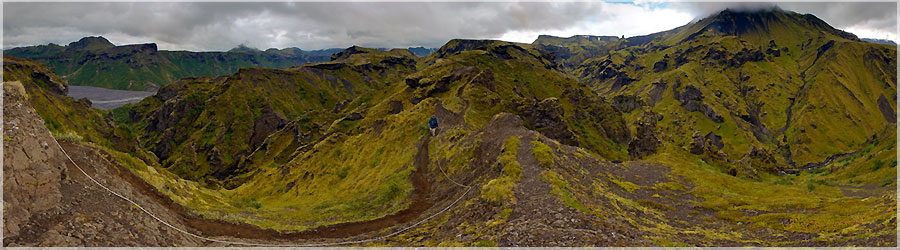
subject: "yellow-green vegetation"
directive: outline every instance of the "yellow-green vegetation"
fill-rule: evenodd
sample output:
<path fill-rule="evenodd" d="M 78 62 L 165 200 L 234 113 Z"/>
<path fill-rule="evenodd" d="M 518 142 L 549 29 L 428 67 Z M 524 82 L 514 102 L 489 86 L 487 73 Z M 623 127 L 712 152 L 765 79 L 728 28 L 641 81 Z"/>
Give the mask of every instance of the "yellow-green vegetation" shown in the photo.
<path fill-rule="evenodd" d="M 63 95 L 66 84 L 39 63 L 4 57 L 4 81 L 19 81 L 49 129 L 57 137 L 108 151 L 112 160 L 132 171 L 177 203 L 204 217 L 239 222 L 281 231 L 299 231 L 339 223 L 367 221 L 395 213 L 409 206 L 414 188 L 410 180 L 419 163 L 437 184 L 453 177 L 475 175 L 482 192 L 453 210 L 489 207 L 495 211 L 487 221 L 464 221 L 453 227 L 474 239 L 468 242 L 438 241 L 422 228 L 402 234 L 401 242 L 430 244 L 496 246 L 497 238 L 488 234 L 503 227 L 516 207 L 515 191 L 523 174 L 517 156 L 521 137 L 505 137 L 493 167 L 472 166 L 480 156 L 496 154 L 496 143 L 481 144 L 495 132 L 487 124 L 500 113 L 518 114 L 526 128 L 542 134 L 529 146 L 553 195 L 565 205 L 602 218 L 614 217 L 648 234 L 644 239 L 665 246 L 684 246 L 678 238 L 699 236 L 702 241 L 762 245 L 796 243 L 791 241 L 765 242 L 752 232 L 769 231 L 776 240 L 790 233 L 811 233 L 815 241 L 842 242 L 853 238 L 894 235 L 896 203 L 896 126 L 883 118 L 879 110 L 896 110 L 896 48 L 863 43 L 811 17 L 784 12 L 761 12 L 767 18 L 754 19 L 740 13 L 723 12 L 720 16 L 701 20 L 670 32 L 628 39 L 585 37 L 561 38 L 543 37 L 533 45 L 495 41 L 453 40 L 427 58 L 416 58 L 404 50 L 384 51 L 353 47 L 335 56 L 333 61 L 280 70 L 247 67 L 227 76 L 186 78 L 164 86 L 156 96 L 104 113 Z M 607 163 L 629 158 L 627 147 L 637 129 L 627 126 L 644 114 L 638 109 L 663 114 L 655 130 L 663 144 L 644 162 Z M 690 154 L 693 133 L 721 135 L 722 149 L 712 148 L 700 155 Z M 631 110 L 605 102 L 620 95 L 635 96 L 644 106 Z M 437 136 L 427 135 L 427 118 L 436 113 L 447 118 Z M 745 22 L 763 22 L 771 29 L 727 29 Z M 645 173 L 630 173 L 629 164 L 664 165 Z M 427 228 L 439 228 L 452 218 L 449 213 L 423 225 Z M 778 170 L 794 172 L 808 163 L 821 163 L 823 167 L 780 176 Z M 738 163 L 755 171 L 728 174 L 726 170 Z M 851 155 L 826 161 L 829 156 L 856 151 Z M 689 213 L 691 218 L 671 218 L 672 213 Z M 469 173 L 474 169 L 491 169 L 485 173 Z"/>
<path fill-rule="evenodd" d="M 513 188 L 516 188 L 516 183 L 521 177 L 521 170 L 520 165 L 517 159 L 517 153 L 519 146 L 519 137 L 512 136 L 506 139 L 502 147 L 502 152 L 494 166 L 501 168 L 501 176 L 491 180 L 482 186 L 481 200 L 496 204 L 515 203 Z"/>
<path fill-rule="evenodd" d="M 54 135 L 55 138 L 61 140 L 72 142 L 81 142 L 83 139 L 83 137 L 73 132 L 65 132 L 63 133 Z"/>
<path fill-rule="evenodd" d="M 621 180 L 617 180 L 617 179 L 611 177 L 610 180 L 612 182 L 626 191 L 631 192 L 632 192 L 637 189 L 641 187 L 640 186 L 628 181 Z"/>
<path fill-rule="evenodd" d="M 565 92 L 591 93 L 589 89 L 563 74 L 544 68 L 548 61 L 526 46 L 493 41 L 454 41 L 447 46 L 445 53 L 456 43 L 463 47 L 482 42 L 488 46 L 425 58 L 414 67 L 415 60 L 401 50 L 385 52 L 355 47 L 337 56 L 335 61 L 282 70 L 246 68 L 226 77 L 204 77 L 186 78 L 164 86 L 157 95 L 107 113 L 91 110 L 84 114 L 97 113 L 98 118 L 87 125 L 105 128 L 100 115 L 109 116 L 117 139 L 107 143 L 105 137 L 83 129 L 70 129 L 87 143 L 94 142 L 110 151 L 127 150 L 128 154 L 110 152 L 117 158 L 128 159 L 131 169 L 175 202 L 204 217 L 245 223 L 278 230 L 303 230 L 337 223 L 371 220 L 399 211 L 407 206 L 413 189 L 408 180 L 415 167 L 413 157 L 421 148 L 414 147 L 427 130 L 426 119 L 439 103 L 454 112 L 462 113 L 466 125 L 443 133 L 429 143 L 432 162 L 441 161 L 450 176 L 465 171 L 480 140 L 472 135 L 498 113 L 509 112 L 509 95 L 521 100 L 559 98 L 565 120 L 574 120 L 574 112 L 587 108 L 596 120 L 582 120 L 585 130 L 604 140 L 592 140 L 591 150 L 624 148 L 606 137 L 621 136 L 624 126 L 621 115 L 596 96 L 584 95 L 576 99 L 564 96 Z M 519 175 L 512 138 L 504 150 L 510 154 L 500 158 L 504 179 L 493 182 L 487 193 L 500 193 L 502 197 L 509 197 Z M 448 83 L 449 90 L 436 90 L 435 85 L 410 91 L 409 77 L 424 81 L 459 78 Z M 519 58 L 515 60 L 499 59 L 507 56 Z M 576 130 L 576 136 L 586 135 Z M 436 164 L 428 164 L 433 171 Z"/>
<path fill-rule="evenodd" d="M 831 183 L 835 183 L 847 185 L 858 185 L 877 184 L 880 186 L 891 186 L 896 185 L 897 158 L 896 145 L 896 127 L 888 127 L 883 133 L 879 134 L 874 141 L 864 147 L 855 155 L 840 159 L 835 161 L 832 166 L 826 167 L 813 172 L 819 175 L 825 175 L 821 179 Z"/>
<path fill-rule="evenodd" d="M 537 161 L 538 161 L 539 165 L 545 168 L 550 168 L 553 166 L 555 157 L 550 147 L 538 140 L 531 141 L 532 147 L 532 153 Z"/>
<path fill-rule="evenodd" d="M 110 147 L 112 143 L 107 137 L 114 131 L 105 125 L 104 113 L 98 110 L 91 109 L 88 104 L 64 96 L 67 85 L 63 80 L 51 72 L 49 68 L 35 62 L 11 57 L 4 57 L 3 68 L 4 66 L 3 82 L 10 82 L 18 81 L 22 88 L 27 94 L 28 99 L 38 114 L 44 119 L 45 125 L 55 136 L 60 136 L 76 141 L 86 141 Z"/>
<path fill-rule="evenodd" d="M 562 202 L 566 205 L 584 212 L 590 212 L 574 195 L 572 192 L 572 187 L 557 173 L 553 170 L 546 170 L 542 172 L 542 178 L 551 184 L 551 193 L 555 195 Z"/>
<path fill-rule="evenodd" d="M 896 47 L 862 42 L 851 34 L 835 29 L 816 17 L 784 11 L 769 11 L 747 12 L 727 10 L 674 30 L 645 37 L 628 38 L 623 43 L 607 43 L 608 54 L 588 59 L 573 69 L 574 73 L 608 99 L 621 95 L 635 96 L 647 106 L 643 108 L 663 114 L 664 120 L 658 123 L 657 131 L 664 143 L 686 146 L 691 143 L 691 135 L 696 131 L 702 134 L 713 133 L 722 137 L 723 151 L 730 161 L 738 161 L 748 154 L 751 145 L 766 150 L 777 163 L 751 164 L 753 168 L 773 173 L 778 169 L 794 170 L 810 163 L 818 163 L 833 155 L 856 151 L 865 147 L 868 136 L 880 132 L 888 123 L 878 109 L 896 110 Z M 701 111 L 688 111 L 673 92 L 684 91 L 691 85 L 703 94 L 698 102 L 723 118 L 719 123 Z M 625 117 L 631 123 L 640 117 L 641 112 L 632 112 Z M 566 47 L 565 42 L 546 39 L 545 43 Z M 722 160 L 712 165 L 722 169 L 730 168 Z"/>
<path fill-rule="evenodd" d="M 863 225 L 871 223 L 887 223 L 896 217 L 896 196 L 889 191 L 864 198 L 845 196 L 839 187 L 826 180 L 833 177 L 821 172 L 803 172 L 798 175 L 778 176 L 766 175 L 759 181 L 741 178 L 722 173 L 695 156 L 677 147 L 669 147 L 664 152 L 649 159 L 672 167 L 672 175 L 685 178 L 698 185 L 688 192 L 704 200 L 700 205 L 718 212 L 717 217 L 737 223 L 747 224 L 757 228 L 766 228 L 796 232 L 809 232 L 819 234 L 815 240 L 832 242 L 847 239 L 835 237 L 846 233 L 873 236 L 894 233 L 882 231 L 873 231 Z M 739 237 L 730 239 L 735 241 L 750 240 Z M 744 211 L 757 211 L 759 215 L 748 214 Z"/>
<path fill-rule="evenodd" d="M 600 155 L 615 159 L 625 159 L 628 155 L 626 149 L 628 129 L 620 113 L 605 101 L 593 94 L 589 87 L 561 72 L 546 67 L 552 63 L 530 45 L 488 40 L 454 40 L 450 41 L 434 53 L 419 62 L 419 71 L 407 77 L 407 79 L 418 79 L 418 82 L 430 82 L 445 78 L 452 79 L 453 72 L 463 72 L 464 79 L 448 83 L 451 91 L 437 96 L 444 99 L 449 109 L 454 110 L 457 106 L 454 94 L 458 93 L 470 105 L 464 114 L 464 121 L 476 128 L 481 128 L 496 114 L 503 112 L 513 113 L 521 116 L 536 115 L 521 112 L 520 108 L 534 100 L 559 100 L 560 115 L 558 119 L 576 136 L 585 148 Z M 415 93 L 419 94 L 434 90 L 435 84 L 428 87 L 417 89 Z"/>

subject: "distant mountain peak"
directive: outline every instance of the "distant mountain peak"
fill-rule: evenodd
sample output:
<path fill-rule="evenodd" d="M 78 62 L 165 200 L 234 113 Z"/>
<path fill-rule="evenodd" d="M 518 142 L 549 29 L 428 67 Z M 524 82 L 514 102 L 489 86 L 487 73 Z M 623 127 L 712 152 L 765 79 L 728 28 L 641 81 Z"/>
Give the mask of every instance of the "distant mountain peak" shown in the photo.
<path fill-rule="evenodd" d="M 370 53 L 376 51 L 377 51 L 377 49 L 373 49 L 361 47 L 356 45 L 354 45 L 338 53 L 332 55 L 331 58 L 332 61 L 340 59 L 345 59 L 350 57 L 351 55 L 355 54 L 359 54 Z"/>
<path fill-rule="evenodd" d="M 774 13 L 772 12 L 781 13 L 789 13 L 778 6 L 779 5 L 772 4 L 767 6 L 745 6 L 731 7 L 723 10 L 718 14 L 735 13 L 753 14 L 756 13 Z"/>
<path fill-rule="evenodd" d="M 229 52 L 259 52 L 262 51 L 258 49 L 244 44 L 241 44 L 236 47 L 228 51 Z"/>
<path fill-rule="evenodd" d="M 78 50 L 94 50 L 111 48 L 116 46 L 105 38 L 101 36 L 90 36 L 88 37 L 84 37 L 77 41 L 71 43 L 67 46 L 71 49 Z"/>
<path fill-rule="evenodd" d="M 802 14 L 784 10 L 775 5 L 769 7 L 737 8 L 729 8 L 701 20 L 697 24 L 704 25 L 706 30 L 716 31 L 723 34 L 729 35 L 742 36 L 748 34 L 768 34 L 774 29 L 780 27 L 793 27 L 794 31 L 804 30 L 813 32 L 809 34 L 821 33 L 825 33 L 851 40 L 857 41 L 859 40 L 855 35 L 835 28 L 830 25 L 816 16 L 811 14 Z"/>

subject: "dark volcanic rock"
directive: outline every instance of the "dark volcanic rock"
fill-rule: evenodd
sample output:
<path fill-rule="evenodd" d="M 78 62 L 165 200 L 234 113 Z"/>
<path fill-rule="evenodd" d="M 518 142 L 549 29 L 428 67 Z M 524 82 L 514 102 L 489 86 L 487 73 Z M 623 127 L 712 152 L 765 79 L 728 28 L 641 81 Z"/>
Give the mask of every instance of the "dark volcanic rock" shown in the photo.
<path fill-rule="evenodd" d="M 395 100 L 391 100 L 393 101 L 388 102 L 389 107 L 390 105 L 390 110 L 387 112 L 390 114 L 395 114 L 400 113 L 403 109 L 403 105 L 401 101 Z"/>
<path fill-rule="evenodd" d="M 659 120 L 660 114 L 650 111 L 644 113 L 641 119 L 636 122 L 637 129 L 635 137 L 629 144 L 628 152 L 633 160 L 639 159 L 643 157 L 657 152 L 660 142 L 660 141 L 656 134 L 655 130 L 658 119 Z"/>
<path fill-rule="evenodd" d="M 704 136 L 704 137 L 708 145 L 714 146 L 719 150 L 721 150 L 724 146 L 724 145 L 721 141 L 722 137 L 713 133 L 714 132 L 711 132 Z"/>
<path fill-rule="evenodd" d="M 625 113 L 631 112 L 633 110 L 643 105 L 643 101 L 633 95 L 618 95 L 613 98 L 612 102 L 613 106 L 617 107 L 621 111 Z"/>
<path fill-rule="evenodd" d="M 702 113 L 713 121 L 717 123 L 724 122 L 724 118 L 713 110 L 710 105 L 703 103 L 703 95 L 701 91 L 697 88 L 691 85 L 685 87 L 684 92 L 679 92 L 676 85 L 675 87 L 675 99 L 679 101 L 686 110 L 692 112 L 697 111 Z"/>
<path fill-rule="evenodd" d="M 653 106 L 657 103 L 662 100 L 663 94 L 667 86 L 668 85 L 664 82 L 657 82 L 650 84 L 653 86 L 649 92 L 648 91 L 649 103 L 648 105 L 652 107 Z"/>
<path fill-rule="evenodd" d="M 664 59 L 654 63 L 653 70 L 655 72 L 659 72 L 663 71 L 667 69 L 667 63 Z"/>
<path fill-rule="evenodd" d="M 817 59 L 834 46 L 834 40 L 829 40 L 829 41 L 821 46 L 817 49 L 817 54 L 816 59 Z"/>
<path fill-rule="evenodd" d="M 346 106 L 346 105 L 350 103 L 352 101 L 349 99 L 341 101 L 337 102 L 336 101 L 334 108 L 332 109 L 332 113 L 340 113 Z"/>
<path fill-rule="evenodd" d="M 692 134 L 691 139 L 692 137 L 692 142 L 690 148 L 690 152 L 693 154 L 703 154 L 706 145 L 705 140 L 705 139 L 699 131 L 697 131 Z"/>
<path fill-rule="evenodd" d="M 282 128 L 286 125 L 287 121 L 282 115 L 277 113 L 271 107 L 267 106 L 263 109 L 259 119 L 258 117 L 254 123 L 253 132 L 248 142 L 251 146 L 251 148 L 255 148 L 260 145 L 263 141 L 269 135 Z"/>
<path fill-rule="evenodd" d="M 721 149 L 725 146 L 721 141 L 721 136 L 716 135 L 712 132 L 710 132 L 704 136 L 699 132 L 695 132 L 692 136 L 691 150 L 690 151 L 695 154 L 702 154 L 706 150 L 716 151 Z"/>
<path fill-rule="evenodd" d="M 360 113 L 356 112 L 353 112 L 344 118 L 344 120 L 353 121 L 361 120 L 363 117 Z"/>
<path fill-rule="evenodd" d="M 405 81 L 408 87 L 416 92 L 410 100 L 411 103 L 416 104 L 421 101 L 438 93 L 449 91 L 449 86 L 452 82 L 467 78 L 473 77 L 476 73 L 474 67 L 468 66 L 462 67 L 455 68 L 447 75 L 437 79 L 431 78 L 426 78 L 421 76 L 417 77 L 409 77 L 405 79 Z"/>
<path fill-rule="evenodd" d="M 742 66 L 745 62 L 756 62 L 764 60 L 765 56 L 761 50 L 755 49 L 750 49 L 744 48 L 738 52 L 727 62 L 727 66 L 732 67 L 738 67 Z"/>
<path fill-rule="evenodd" d="M 770 40 L 768 47 L 766 51 L 766 54 L 772 55 L 776 57 L 780 56 L 781 54 L 781 52 L 779 48 L 777 48 L 777 45 L 774 40 Z"/>
<path fill-rule="evenodd" d="M 318 63 L 320 64 L 315 64 L 304 67 L 308 67 L 316 69 L 327 70 L 336 70 L 349 66 L 345 63 Z"/>
<path fill-rule="evenodd" d="M 879 109 L 888 123 L 896 123 L 897 117 L 896 119 L 896 114 L 895 109 L 891 107 L 890 103 L 883 94 L 878 98 L 877 102 Z"/>
<path fill-rule="evenodd" d="M 577 146 L 579 145 L 577 137 L 569 130 L 567 125 L 563 120 L 563 115 L 564 111 L 557 98 L 548 98 L 538 102 L 534 100 L 530 103 L 519 104 L 517 108 L 518 113 L 523 119 L 527 128 L 535 130 L 550 138 L 554 139 L 566 145 Z"/>

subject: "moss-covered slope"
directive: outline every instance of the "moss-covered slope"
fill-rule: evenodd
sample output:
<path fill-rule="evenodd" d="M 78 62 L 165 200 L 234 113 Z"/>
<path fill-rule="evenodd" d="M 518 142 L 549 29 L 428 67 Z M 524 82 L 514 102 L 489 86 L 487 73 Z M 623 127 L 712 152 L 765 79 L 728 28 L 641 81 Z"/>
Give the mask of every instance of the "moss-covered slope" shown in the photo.
<path fill-rule="evenodd" d="M 619 107 L 628 113 L 629 120 L 637 120 L 645 110 L 662 114 L 659 128 L 663 141 L 688 148 L 695 141 L 691 136 L 695 132 L 721 143 L 711 153 L 721 164 L 713 165 L 736 165 L 744 157 L 769 155 L 777 160 L 747 169 L 732 169 L 737 172 L 761 170 L 772 171 L 781 170 L 790 171 L 816 165 L 835 155 L 852 152 L 861 149 L 873 135 L 895 121 L 896 93 L 896 47 L 861 42 L 853 35 L 833 28 L 814 16 L 776 10 L 745 12 L 726 10 L 720 13 L 676 29 L 649 37 L 628 38 L 642 41 L 631 46 L 611 51 L 608 56 L 589 59 L 575 69 L 575 74 L 608 98 L 615 99 Z"/>

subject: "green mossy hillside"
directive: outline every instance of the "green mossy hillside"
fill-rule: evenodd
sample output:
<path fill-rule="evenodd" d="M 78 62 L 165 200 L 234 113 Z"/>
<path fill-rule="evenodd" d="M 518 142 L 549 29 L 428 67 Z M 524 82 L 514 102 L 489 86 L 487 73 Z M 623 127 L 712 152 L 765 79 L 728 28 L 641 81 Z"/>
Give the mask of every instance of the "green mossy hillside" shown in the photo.
<path fill-rule="evenodd" d="M 885 113 L 896 109 L 896 47 L 861 42 L 851 34 L 835 29 L 813 16 L 778 10 L 747 12 L 728 10 L 673 30 L 646 37 L 627 38 L 625 43 L 633 45 L 612 49 L 608 55 L 589 59 L 574 69 L 573 73 L 606 98 L 624 100 L 616 107 L 624 112 L 629 123 L 633 123 L 646 111 L 658 112 L 663 117 L 656 128 L 663 142 L 687 149 L 694 143 L 692 134 L 719 136 L 722 145 L 714 148 L 706 159 L 711 164 L 727 169 L 727 165 L 736 164 L 746 157 L 772 157 L 764 165 L 752 168 L 773 173 L 778 170 L 791 171 L 821 163 L 830 157 L 860 150 L 875 134 L 896 121 Z"/>

